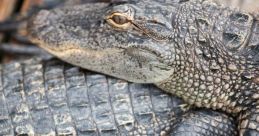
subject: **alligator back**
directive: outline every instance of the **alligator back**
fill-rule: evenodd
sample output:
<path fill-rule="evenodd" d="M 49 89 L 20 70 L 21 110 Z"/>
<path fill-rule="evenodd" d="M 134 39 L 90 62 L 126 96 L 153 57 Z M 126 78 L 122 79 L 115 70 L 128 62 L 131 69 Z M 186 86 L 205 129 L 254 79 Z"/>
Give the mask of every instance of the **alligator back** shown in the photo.
<path fill-rule="evenodd" d="M 221 113 L 212 111 L 190 112 L 189 115 L 181 117 L 183 112 L 179 105 L 184 103 L 179 99 L 164 93 L 152 85 L 135 84 L 86 71 L 80 69 L 56 60 L 40 61 L 36 59 L 32 59 L 21 62 L 15 62 L 0 66 L 0 135 L 20 135 L 22 134 L 33 135 L 127 135 L 148 134 L 146 135 L 164 134 L 168 133 L 173 129 L 175 133 L 182 134 L 189 133 L 194 134 L 196 133 L 202 135 L 202 133 L 214 135 L 222 134 L 223 135 L 229 135 L 236 134 L 236 127 L 233 118 Z M 190 124 L 196 127 L 186 127 L 185 124 Z M 211 126 L 212 132 L 207 126 Z M 196 126 L 197 120 L 200 125 Z M 186 132 L 182 130 L 191 130 Z M 172 119 L 177 117 L 177 120 Z M 171 125 L 174 121 L 174 126 Z"/>

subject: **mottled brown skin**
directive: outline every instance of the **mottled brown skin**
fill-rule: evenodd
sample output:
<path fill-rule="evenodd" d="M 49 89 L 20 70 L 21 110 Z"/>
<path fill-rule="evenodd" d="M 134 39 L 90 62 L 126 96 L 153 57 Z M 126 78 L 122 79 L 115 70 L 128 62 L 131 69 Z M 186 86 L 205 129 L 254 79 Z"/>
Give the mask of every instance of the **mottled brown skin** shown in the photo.
<path fill-rule="evenodd" d="M 140 83 L 154 83 L 160 88 L 182 98 L 191 105 L 221 110 L 225 111 L 239 118 L 239 125 L 240 135 L 259 135 L 259 63 L 259 22 L 253 15 L 221 7 L 206 1 L 193 1 L 181 2 L 167 1 L 163 3 L 154 1 L 147 0 L 145 1 L 135 1 L 129 3 L 110 5 L 105 4 L 87 5 L 57 9 L 50 11 L 42 11 L 32 19 L 29 25 L 29 31 L 31 40 L 54 55 L 67 62 L 84 68 L 127 80 Z"/>

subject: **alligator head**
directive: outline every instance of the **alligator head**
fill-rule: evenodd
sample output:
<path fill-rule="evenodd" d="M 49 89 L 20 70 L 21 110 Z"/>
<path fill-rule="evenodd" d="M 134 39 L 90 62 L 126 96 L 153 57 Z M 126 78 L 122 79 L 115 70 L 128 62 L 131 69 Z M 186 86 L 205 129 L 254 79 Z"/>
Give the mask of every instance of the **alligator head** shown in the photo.
<path fill-rule="evenodd" d="M 89 4 L 72 7 L 67 7 L 48 11 L 44 10 L 41 11 L 31 19 L 28 26 L 29 34 L 29 38 L 50 53 L 67 62 L 90 70 L 106 74 L 133 82 L 146 83 L 154 83 L 162 81 L 168 78 L 173 73 L 174 69 L 170 64 L 174 61 L 174 55 L 175 50 L 171 46 L 172 33 L 171 29 L 170 20 L 172 8 L 166 5 L 162 5 L 158 3 L 152 5 L 157 5 L 148 9 L 144 6 L 150 3 L 148 2 L 143 2 L 136 4 L 125 3 L 117 4 L 107 4 L 103 3 Z M 163 14 L 161 14 L 162 10 L 163 9 Z"/>

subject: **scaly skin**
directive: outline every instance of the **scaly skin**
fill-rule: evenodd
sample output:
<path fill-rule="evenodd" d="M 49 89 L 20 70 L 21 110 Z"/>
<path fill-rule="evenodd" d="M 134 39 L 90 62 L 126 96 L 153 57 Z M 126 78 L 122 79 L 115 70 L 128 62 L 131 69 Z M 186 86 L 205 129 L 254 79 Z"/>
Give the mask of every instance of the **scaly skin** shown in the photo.
<path fill-rule="evenodd" d="M 29 30 L 31 40 L 54 55 L 67 62 L 87 69 L 99 72 L 130 81 L 140 83 L 153 83 L 163 90 L 176 95 L 182 98 L 191 105 L 222 110 L 239 118 L 239 125 L 240 135 L 259 135 L 259 65 L 259 22 L 252 15 L 245 13 L 221 7 L 206 1 L 190 1 L 177 3 L 173 1 L 159 2 L 148 0 L 143 1 L 134 1 L 131 3 L 126 3 L 110 5 L 105 4 L 87 5 L 57 9 L 50 11 L 42 11 L 31 20 Z"/>
<path fill-rule="evenodd" d="M 224 136 L 233 136 L 233 134 L 237 134 L 235 120 L 222 112 L 210 111 L 202 109 L 188 111 L 185 115 L 179 106 L 184 103 L 181 99 L 163 92 L 154 86 L 141 84 L 131 83 L 99 74 L 95 74 L 67 64 L 57 60 L 48 60 L 44 61 L 36 59 L 31 59 L 25 61 L 8 63 L 10 64 L 0 64 L 0 136 L 18 135 L 41 136 L 45 135 L 52 136 L 58 135 L 99 136 L 129 136 L 146 135 L 150 136 L 159 135 L 165 135 L 171 132 L 175 136 L 194 134 L 198 136 L 206 135 L 215 136 L 221 135 Z M 190 122 L 191 126 L 186 127 Z"/>

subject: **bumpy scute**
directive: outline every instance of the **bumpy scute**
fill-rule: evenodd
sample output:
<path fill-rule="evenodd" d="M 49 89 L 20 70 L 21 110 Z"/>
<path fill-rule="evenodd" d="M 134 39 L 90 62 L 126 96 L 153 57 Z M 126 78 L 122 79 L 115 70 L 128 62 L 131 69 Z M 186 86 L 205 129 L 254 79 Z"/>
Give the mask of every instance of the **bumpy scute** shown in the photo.
<path fill-rule="evenodd" d="M 183 116 L 184 114 L 179 105 L 184 103 L 178 98 L 164 93 L 153 85 L 145 85 L 132 83 L 83 70 L 56 60 L 41 61 L 37 59 L 31 59 L 20 62 L 14 62 L 0 66 L 0 129 L 0 135 L 94 135 L 98 135 L 102 136 L 109 135 L 123 136 L 128 135 L 158 135 L 169 134 L 175 119 L 180 117 L 185 118 L 191 118 L 187 115 Z M 212 112 L 219 115 L 219 125 L 227 126 L 231 130 L 226 130 L 223 128 L 218 128 L 225 136 L 236 132 L 236 126 L 233 121 L 233 117 L 228 117 L 223 113 Z M 191 113 L 200 118 L 211 117 L 206 111 L 201 110 Z M 193 127 L 202 128 L 212 125 L 206 122 L 203 126 L 198 126 L 194 122 Z M 227 122 L 222 120 L 228 120 Z"/>

